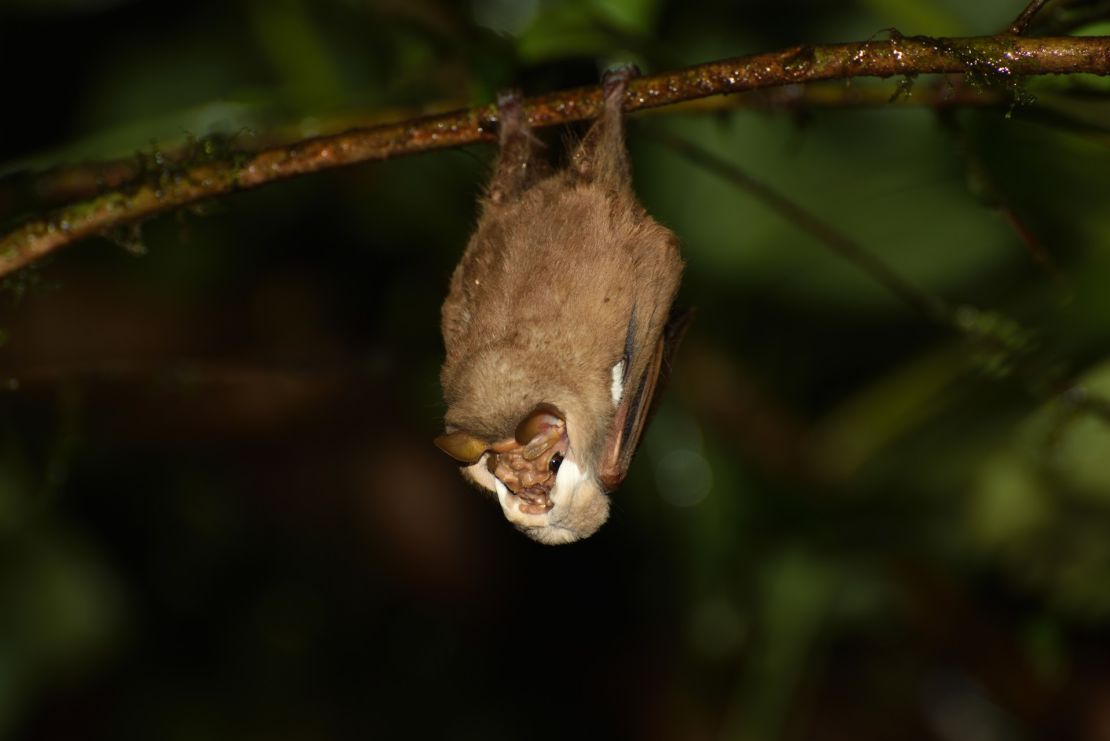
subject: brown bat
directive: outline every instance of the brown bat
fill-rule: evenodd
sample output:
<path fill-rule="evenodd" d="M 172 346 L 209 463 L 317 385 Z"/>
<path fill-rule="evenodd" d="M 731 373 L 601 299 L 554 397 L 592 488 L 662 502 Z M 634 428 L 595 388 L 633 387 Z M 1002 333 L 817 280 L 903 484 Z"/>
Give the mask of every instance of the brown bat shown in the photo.
<path fill-rule="evenodd" d="M 622 106 L 631 70 L 605 75 L 603 111 L 573 153 L 566 168 L 551 173 L 533 154 L 538 144 L 524 118 L 517 94 L 500 97 L 500 155 L 482 207 L 479 223 L 452 278 L 449 294 L 442 308 L 442 328 L 447 354 L 440 376 L 447 405 L 446 432 L 434 442 L 463 465 L 464 477 L 496 495 L 508 520 L 533 539 L 548 544 L 568 543 L 593 534 L 609 517 L 609 493 L 623 481 L 685 321 L 668 321 L 683 267 L 675 235 L 648 216 L 633 194 L 624 140 Z"/>

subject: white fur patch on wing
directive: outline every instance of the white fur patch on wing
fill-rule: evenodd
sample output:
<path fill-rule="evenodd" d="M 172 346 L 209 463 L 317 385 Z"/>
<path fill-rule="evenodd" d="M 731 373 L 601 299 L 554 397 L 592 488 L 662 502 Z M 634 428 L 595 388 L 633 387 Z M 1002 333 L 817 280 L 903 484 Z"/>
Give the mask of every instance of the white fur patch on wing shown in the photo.
<path fill-rule="evenodd" d="M 625 367 L 625 362 L 623 359 L 611 368 L 611 374 L 612 379 L 611 392 L 611 396 L 614 407 L 618 407 L 623 394 L 623 382 Z"/>

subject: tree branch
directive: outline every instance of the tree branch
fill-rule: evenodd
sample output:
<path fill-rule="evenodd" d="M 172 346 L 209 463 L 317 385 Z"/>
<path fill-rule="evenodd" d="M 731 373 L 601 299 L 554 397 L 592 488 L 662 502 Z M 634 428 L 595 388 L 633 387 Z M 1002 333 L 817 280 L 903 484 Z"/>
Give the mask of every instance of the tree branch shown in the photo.
<path fill-rule="evenodd" d="M 497 107 L 490 105 L 312 139 L 160 173 L 148 181 L 73 204 L 19 226 L 0 237 L 0 276 L 8 274 L 66 245 L 183 206 L 272 182 L 326 169 L 496 139 Z M 1008 33 L 995 36 L 954 39 L 895 36 L 886 41 L 793 47 L 780 51 L 705 64 L 633 80 L 624 107 L 631 112 L 709 96 L 831 79 L 937 73 L 963 73 L 977 84 L 1012 90 L 1020 76 L 1079 73 L 1110 74 L 1110 37 L 1022 38 Z M 536 97 L 523 103 L 530 123 L 535 127 L 552 126 L 595 117 L 600 110 L 601 88 L 593 86 Z"/>
<path fill-rule="evenodd" d="M 304 137 L 280 130 L 249 135 L 249 146 L 239 147 L 217 136 L 150 153 L 138 152 L 131 156 L 110 160 L 64 164 L 37 171 L 23 170 L 0 176 L 0 219 L 19 211 L 45 211 L 132 185 L 155 170 L 174 170 L 238 153 L 240 158 L 260 149 L 285 146 Z M 930 84 L 916 84 L 910 94 L 892 96 L 889 89 L 878 84 L 848 86 L 835 81 L 785 85 L 693 100 L 672 106 L 671 110 L 696 113 L 741 110 L 799 113 L 820 109 L 841 109 L 896 105 L 939 109 L 996 107 L 1010 104 L 1010 97 L 1003 92 L 943 77 Z M 314 128 L 329 136 L 357 127 L 365 129 L 383 124 L 381 112 L 366 116 L 345 115 L 335 120 L 314 120 Z M 422 115 L 414 111 L 393 111 L 393 119 Z M 437 110 L 453 110 L 438 105 Z"/>

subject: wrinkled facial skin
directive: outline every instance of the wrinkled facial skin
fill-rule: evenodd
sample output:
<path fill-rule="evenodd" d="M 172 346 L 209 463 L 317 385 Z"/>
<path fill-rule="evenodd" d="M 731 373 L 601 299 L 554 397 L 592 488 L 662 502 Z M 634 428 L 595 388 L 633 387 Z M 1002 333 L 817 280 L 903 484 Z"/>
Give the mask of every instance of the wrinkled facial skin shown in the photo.
<path fill-rule="evenodd" d="M 644 213 L 631 189 L 621 109 L 631 72 L 621 71 L 605 76 L 603 112 L 580 143 L 565 168 L 551 173 L 533 153 L 537 146 L 515 94 L 500 98 L 500 156 L 481 208 L 480 221 L 455 272 L 441 313 L 446 355 L 440 378 L 447 406 L 445 433 L 435 440 L 438 447 L 462 464 L 465 478 L 496 496 L 507 519 L 532 538 L 546 544 L 569 543 L 592 535 L 609 517 L 609 493 L 623 481 L 683 322 L 668 322 L 683 267 L 675 236 Z"/>

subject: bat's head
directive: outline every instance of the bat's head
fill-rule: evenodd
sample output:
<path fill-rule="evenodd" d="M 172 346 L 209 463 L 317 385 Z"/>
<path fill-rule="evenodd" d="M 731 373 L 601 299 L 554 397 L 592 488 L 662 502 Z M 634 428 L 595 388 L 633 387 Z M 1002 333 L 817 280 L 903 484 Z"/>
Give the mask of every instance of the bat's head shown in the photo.
<path fill-rule="evenodd" d="M 683 333 L 690 313 L 675 314 L 662 331 L 649 352 L 635 352 L 636 320 L 629 321 L 623 352 L 611 366 L 589 373 L 582 364 L 576 371 L 559 373 L 559 365 L 549 360 L 536 366 L 528 354 L 507 352 L 495 346 L 473 355 L 455 381 L 465 388 L 449 411 L 447 432 L 435 440 L 438 447 L 464 465 L 464 476 L 496 496 L 508 521 L 534 539 L 547 544 L 569 543 L 592 535 L 608 518 L 609 495 L 624 479 L 669 365 L 670 355 Z M 553 401 L 535 401 L 534 388 L 545 388 Z"/>
<path fill-rule="evenodd" d="M 512 436 L 491 440 L 460 429 L 453 430 L 435 439 L 438 447 L 465 465 L 464 476 L 496 496 L 507 520 L 534 540 L 552 545 L 572 542 L 592 535 L 608 519 L 609 499 L 594 470 L 596 464 L 571 442 L 575 432 L 574 422 L 560 408 L 548 403 L 540 403 L 519 421 Z"/>

